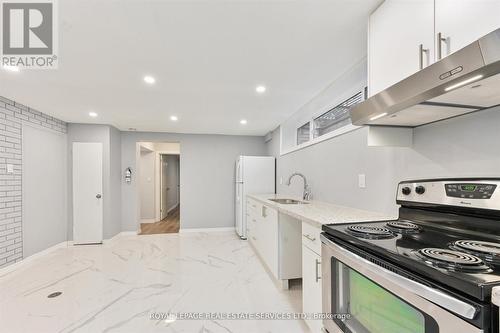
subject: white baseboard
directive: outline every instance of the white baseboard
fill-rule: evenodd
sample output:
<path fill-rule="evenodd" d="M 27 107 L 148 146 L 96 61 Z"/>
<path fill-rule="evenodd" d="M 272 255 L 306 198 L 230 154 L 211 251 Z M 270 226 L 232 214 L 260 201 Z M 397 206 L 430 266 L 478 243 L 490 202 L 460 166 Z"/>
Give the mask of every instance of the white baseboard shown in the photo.
<path fill-rule="evenodd" d="M 140 223 L 152 223 L 159 222 L 155 219 L 157 218 L 152 218 L 148 219 L 142 219 L 141 218 Z"/>
<path fill-rule="evenodd" d="M 49 254 L 57 250 L 57 249 L 69 247 L 72 242 L 68 241 L 64 241 L 64 242 L 59 243 L 25 258 L 20 261 L 0 269 L 0 276 L 11 272 L 20 268 L 26 264 L 28 264 L 33 261 L 39 258 Z"/>
<path fill-rule="evenodd" d="M 32 255 L 28 257 L 23 259 L 20 261 L 0 269 L 0 277 L 11 272 L 21 268 L 25 265 L 35 260 L 51 253 L 61 248 L 66 248 L 74 245 L 74 241 L 64 241 Z M 132 231 L 125 231 L 119 233 L 112 237 L 108 239 L 103 240 L 103 244 L 109 244 L 121 237 L 126 236 L 138 235 L 138 232 Z M 102 245 L 100 244 L 94 244 L 97 245 Z"/>
<path fill-rule="evenodd" d="M 121 232 L 112 237 L 108 239 L 103 240 L 103 244 L 107 244 L 111 243 L 115 241 L 119 238 L 125 236 L 129 236 L 136 235 L 141 231 L 123 231 L 125 232 Z"/>
<path fill-rule="evenodd" d="M 167 215 L 179 205 L 179 203 L 177 203 L 175 204 L 167 210 Z"/>
<path fill-rule="evenodd" d="M 187 233 L 206 232 L 234 232 L 236 228 L 232 227 L 219 227 L 217 228 L 181 228 L 179 231 L 179 233 Z"/>

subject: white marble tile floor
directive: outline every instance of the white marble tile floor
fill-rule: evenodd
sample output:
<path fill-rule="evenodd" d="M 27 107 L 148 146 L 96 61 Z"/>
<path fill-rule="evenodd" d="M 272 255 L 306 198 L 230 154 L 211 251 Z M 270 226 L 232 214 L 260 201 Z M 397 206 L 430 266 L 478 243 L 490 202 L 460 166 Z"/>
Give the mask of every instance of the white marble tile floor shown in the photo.
<path fill-rule="evenodd" d="M 57 250 L 23 265 L 11 272 L 0 272 L 0 332 L 4 333 L 71 333 L 96 332 L 111 333 L 120 332 L 141 333 L 156 332 L 179 333 L 294 333 L 309 332 L 303 320 L 224 320 L 217 318 L 202 320 L 189 320 L 179 318 L 175 321 L 151 319 L 152 314 L 159 316 L 169 313 L 192 314 L 204 313 L 277 315 L 301 312 L 301 286 L 284 291 L 277 288 L 248 244 L 229 232 L 214 232 L 134 236 L 122 236 L 111 242 L 103 245 L 71 246 Z M 53 298 L 46 297 L 53 292 L 63 292 L 60 296 Z"/>

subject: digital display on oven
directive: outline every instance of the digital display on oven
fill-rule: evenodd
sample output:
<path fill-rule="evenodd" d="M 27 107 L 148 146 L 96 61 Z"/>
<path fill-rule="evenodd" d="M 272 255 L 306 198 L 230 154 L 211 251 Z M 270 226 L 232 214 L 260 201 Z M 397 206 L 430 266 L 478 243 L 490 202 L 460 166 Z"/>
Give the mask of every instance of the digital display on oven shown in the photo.
<path fill-rule="evenodd" d="M 460 187 L 462 191 L 470 192 L 474 192 L 477 188 L 477 186 L 475 185 L 461 185 Z"/>
<path fill-rule="evenodd" d="M 497 185 L 496 184 L 480 183 L 473 184 L 471 183 L 450 183 L 445 185 L 446 193 L 448 197 L 462 198 L 469 199 L 490 199 L 496 189 Z"/>

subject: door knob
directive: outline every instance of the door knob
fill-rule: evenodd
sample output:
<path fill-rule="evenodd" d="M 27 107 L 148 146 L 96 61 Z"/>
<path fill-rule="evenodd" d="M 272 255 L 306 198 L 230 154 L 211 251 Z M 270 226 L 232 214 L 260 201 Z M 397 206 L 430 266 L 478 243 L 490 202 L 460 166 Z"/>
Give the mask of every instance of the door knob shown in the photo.
<path fill-rule="evenodd" d="M 96 197 L 98 199 L 100 199 L 102 197 L 101 194 L 97 194 Z"/>

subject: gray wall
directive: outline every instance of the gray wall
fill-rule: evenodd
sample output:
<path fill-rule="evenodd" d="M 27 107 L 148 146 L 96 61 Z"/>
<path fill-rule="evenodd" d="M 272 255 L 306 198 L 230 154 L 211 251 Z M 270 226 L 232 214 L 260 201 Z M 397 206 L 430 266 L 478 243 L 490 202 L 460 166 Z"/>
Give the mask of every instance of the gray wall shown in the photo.
<path fill-rule="evenodd" d="M 120 216 L 121 205 L 119 201 L 121 186 L 121 174 L 119 161 L 121 160 L 121 150 L 117 148 L 121 146 L 121 139 L 120 132 L 111 126 L 105 125 L 81 124 L 68 124 L 68 227 L 68 239 L 73 240 L 72 177 L 72 142 L 97 142 L 102 143 L 103 148 L 103 235 L 105 239 L 110 238 L 120 232 L 121 226 Z"/>
<path fill-rule="evenodd" d="M 22 129 L 24 125 L 28 124 L 55 131 L 63 134 L 67 132 L 66 123 L 21 104 L 0 96 L 0 267 L 19 261 L 23 258 L 23 220 L 22 216 L 23 202 L 22 184 L 23 172 L 23 154 Z M 14 168 L 14 173 L 7 173 L 6 164 L 12 164 Z M 51 246 L 50 242 L 38 245 L 45 248 Z M 62 207 L 47 207 L 47 209 L 66 209 Z M 40 191 L 44 191 L 43 187 Z"/>
<path fill-rule="evenodd" d="M 122 170 L 130 166 L 133 171 L 133 178 L 131 184 L 122 183 L 122 214 L 123 230 L 136 231 L 138 227 L 139 213 L 139 203 L 136 161 L 137 156 L 136 143 L 141 141 L 152 142 L 180 142 L 180 221 L 182 229 L 195 228 L 234 227 L 234 164 L 238 155 L 265 155 L 265 145 L 262 137 L 240 136 L 208 135 L 161 133 L 122 132 Z"/>
<path fill-rule="evenodd" d="M 104 224 L 104 238 L 110 238 L 121 232 L 121 184 L 122 180 L 121 163 L 121 132 L 113 126 L 109 126 L 110 136 L 110 173 L 109 177 L 110 203 L 110 211 L 108 223 Z"/>
<path fill-rule="evenodd" d="M 25 258 L 67 240 L 67 139 L 66 134 L 23 124 L 23 180 L 22 184 L 23 198 L 23 254 Z"/>
<path fill-rule="evenodd" d="M 155 186 L 156 178 L 155 180 L 156 154 L 154 151 L 148 151 L 142 150 L 140 153 L 139 167 L 138 174 L 139 172 L 140 194 L 140 198 L 141 202 L 140 209 L 140 215 L 141 219 L 155 219 L 156 214 L 155 207 Z"/>
<path fill-rule="evenodd" d="M 291 187 L 279 184 L 280 177 L 286 178 L 294 171 L 301 171 L 307 176 L 312 188 L 315 199 L 358 208 L 389 213 L 396 213 L 395 194 L 396 184 L 401 180 L 410 179 L 444 177 L 500 177 L 500 108 L 496 108 L 417 128 L 414 132 L 414 145 L 410 148 L 380 147 L 366 147 L 368 128 L 362 128 L 295 152 L 279 157 L 277 161 L 277 193 L 299 195 L 303 192 L 301 179 L 295 179 Z M 279 130 L 274 130 L 273 140 L 267 143 L 268 155 L 279 156 Z M 366 174 L 367 189 L 358 188 L 358 174 Z"/>

